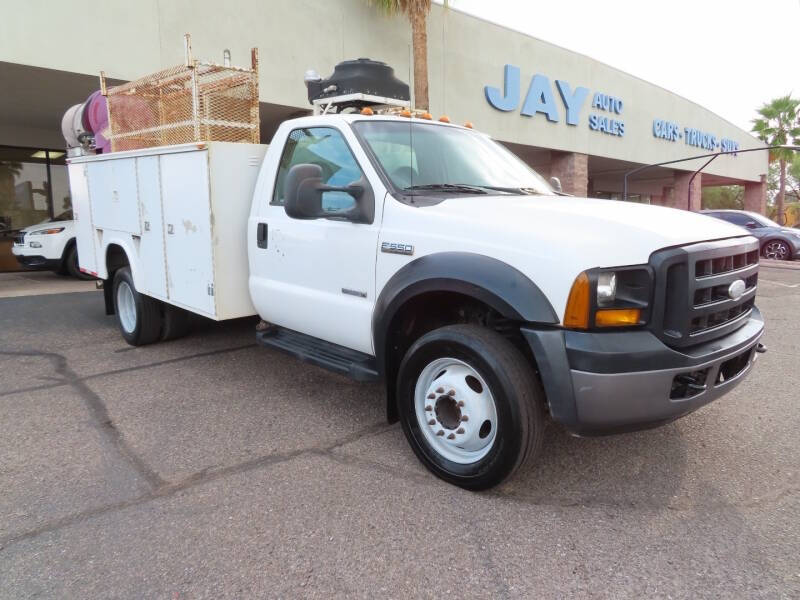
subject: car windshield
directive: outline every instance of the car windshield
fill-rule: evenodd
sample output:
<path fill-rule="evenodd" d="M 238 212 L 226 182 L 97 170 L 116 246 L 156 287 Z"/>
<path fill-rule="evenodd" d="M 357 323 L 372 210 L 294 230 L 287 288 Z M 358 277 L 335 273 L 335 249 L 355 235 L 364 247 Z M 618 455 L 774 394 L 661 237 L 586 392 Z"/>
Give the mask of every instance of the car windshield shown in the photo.
<path fill-rule="evenodd" d="M 489 193 L 493 191 L 516 193 L 553 194 L 553 190 L 543 178 L 506 148 L 482 134 L 465 129 L 415 122 L 382 121 L 377 119 L 357 121 L 353 126 L 375 155 L 381 169 L 396 188 L 412 193 L 416 190 L 431 190 L 458 193 Z"/>

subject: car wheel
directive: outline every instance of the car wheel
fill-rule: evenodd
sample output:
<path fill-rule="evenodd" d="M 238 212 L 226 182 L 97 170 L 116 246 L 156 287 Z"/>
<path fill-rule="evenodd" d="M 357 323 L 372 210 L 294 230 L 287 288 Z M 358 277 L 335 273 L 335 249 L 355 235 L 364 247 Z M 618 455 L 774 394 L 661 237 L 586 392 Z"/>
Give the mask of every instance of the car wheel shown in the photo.
<path fill-rule="evenodd" d="M 123 267 L 115 272 L 113 282 L 113 295 L 115 312 L 119 328 L 123 337 L 129 345 L 138 346 L 152 343 L 159 339 L 162 325 L 162 319 L 159 301 L 139 293 L 134 285 L 129 267 Z"/>
<path fill-rule="evenodd" d="M 78 279 L 85 280 L 93 279 L 93 277 L 80 271 L 77 249 L 76 245 L 72 245 L 68 252 L 64 261 L 64 267 L 69 275 Z"/>
<path fill-rule="evenodd" d="M 762 255 L 764 258 L 776 260 L 791 260 L 791 251 L 788 244 L 781 240 L 771 240 L 764 245 L 762 249 Z"/>
<path fill-rule="evenodd" d="M 397 389 L 398 412 L 404 432 L 414 452 L 428 469 L 443 480 L 467 489 L 478 490 L 493 487 L 510 476 L 525 463 L 533 460 L 540 451 L 544 433 L 543 392 L 524 356 L 512 343 L 495 331 L 472 325 L 454 325 L 435 330 L 423 336 L 413 344 L 402 361 L 398 374 Z"/>

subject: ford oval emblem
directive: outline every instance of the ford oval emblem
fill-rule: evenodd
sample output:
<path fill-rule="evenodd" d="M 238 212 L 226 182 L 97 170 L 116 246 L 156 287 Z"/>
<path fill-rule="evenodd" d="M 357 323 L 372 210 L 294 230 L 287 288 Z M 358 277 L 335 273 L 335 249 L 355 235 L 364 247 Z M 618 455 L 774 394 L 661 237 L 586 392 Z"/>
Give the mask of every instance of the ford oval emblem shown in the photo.
<path fill-rule="evenodd" d="M 727 293 L 730 299 L 734 300 L 738 300 L 742 297 L 745 292 L 746 288 L 745 282 L 741 279 L 737 279 L 736 281 L 732 282 L 728 288 Z"/>

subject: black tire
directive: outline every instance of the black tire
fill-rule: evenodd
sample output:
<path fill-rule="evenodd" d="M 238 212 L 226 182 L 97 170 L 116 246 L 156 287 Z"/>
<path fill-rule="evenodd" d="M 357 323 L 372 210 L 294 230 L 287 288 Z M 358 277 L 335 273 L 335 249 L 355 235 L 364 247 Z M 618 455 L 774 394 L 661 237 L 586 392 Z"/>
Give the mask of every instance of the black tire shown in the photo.
<path fill-rule="evenodd" d="M 519 350 L 508 340 L 493 330 L 473 325 L 452 325 L 435 330 L 418 339 L 407 352 L 399 368 L 397 383 L 397 406 L 403 430 L 415 454 L 430 471 L 443 480 L 466 489 L 475 490 L 487 489 L 499 484 L 525 464 L 534 460 L 540 454 L 545 428 L 544 407 L 544 393 L 529 364 Z M 492 447 L 483 458 L 468 464 L 452 461 L 436 450 L 426 437 L 421 428 L 432 424 L 419 422 L 415 405 L 415 390 L 418 380 L 428 366 L 443 358 L 456 359 L 475 371 L 486 383 L 493 398 L 496 411 L 497 429 Z M 438 402 L 444 395 L 437 398 L 436 419 L 439 414 Z"/>
<path fill-rule="evenodd" d="M 63 262 L 63 270 L 65 270 L 67 274 L 77 279 L 86 280 L 93 279 L 93 277 L 80 271 L 77 251 L 77 247 L 74 243 L 67 252 Z"/>
<path fill-rule="evenodd" d="M 782 240 L 772 239 L 765 243 L 762 248 L 762 255 L 764 258 L 776 260 L 792 260 L 792 252 L 788 243 Z"/>
<path fill-rule="evenodd" d="M 162 319 L 160 302 L 152 298 L 139 293 L 135 288 L 129 267 L 125 266 L 115 272 L 113 280 L 113 295 L 114 307 L 118 325 L 121 333 L 126 342 L 134 347 L 153 343 L 159 339 L 162 326 Z M 132 293 L 132 311 L 124 311 L 133 317 L 133 322 L 129 328 L 124 324 L 120 304 L 120 289 L 125 285 Z"/>
<path fill-rule="evenodd" d="M 183 309 L 166 303 L 162 303 L 163 317 L 163 324 L 160 335 L 161 341 L 175 340 L 188 334 L 191 328 L 191 313 Z"/>

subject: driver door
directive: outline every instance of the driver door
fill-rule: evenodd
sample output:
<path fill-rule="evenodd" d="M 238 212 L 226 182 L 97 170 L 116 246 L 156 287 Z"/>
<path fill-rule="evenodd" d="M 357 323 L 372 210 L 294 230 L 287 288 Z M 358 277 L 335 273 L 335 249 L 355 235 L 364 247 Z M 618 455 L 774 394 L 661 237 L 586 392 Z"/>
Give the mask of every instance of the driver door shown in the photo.
<path fill-rule="evenodd" d="M 251 223 L 251 227 L 262 227 L 264 240 L 255 247 L 251 278 L 251 296 L 260 315 L 269 322 L 372 355 L 371 315 L 375 302 L 375 266 L 380 217 L 377 209 L 372 223 L 354 223 L 341 214 L 354 207 L 356 199 L 346 192 L 326 191 L 321 198 L 325 217 L 313 219 L 289 218 L 284 208 L 286 175 L 293 166 L 300 164 L 315 164 L 322 168 L 324 184 L 342 187 L 362 179 L 365 171 L 351 148 L 357 148 L 365 165 L 367 160 L 354 138 L 346 139 L 353 134 L 331 126 L 294 128 L 289 134 L 274 177 L 275 184 L 270 198 L 262 198 L 257 223 Z M 363 195 L 364 201 L 374 202 L 378 196 L 371 193 Z M 364 177 L 365 186 L 370 186 L 370 177 Z"/>

